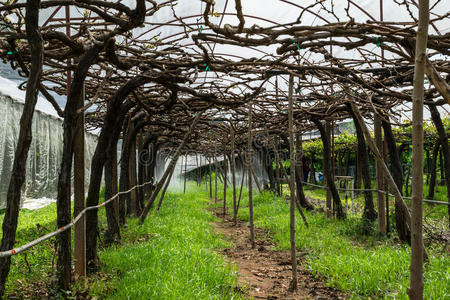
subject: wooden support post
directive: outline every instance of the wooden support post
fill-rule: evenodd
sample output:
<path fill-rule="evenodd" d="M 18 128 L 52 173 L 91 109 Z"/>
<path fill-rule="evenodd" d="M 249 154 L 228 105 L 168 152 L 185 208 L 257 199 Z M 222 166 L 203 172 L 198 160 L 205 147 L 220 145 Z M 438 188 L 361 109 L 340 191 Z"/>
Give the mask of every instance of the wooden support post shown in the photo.
<path fill-rule="evenodd" d="M 226 152 L 223 153 L 224 158 L 223 163 L 224 163 L 223 172 L 224 183 L 223 186 L 223 213 L 224 219 L 226 214 L 226 209 L 227 191 L 227 173 L 228 165 L 226 157 Z"/>
<path fill-rule="evenodd" d="M 183 162 L 183 155 L 181 155 L 180 167 L 180 171 L 179 175 L 180 179 L 183 178 L 183 165 L 184 167 Z"/>
<path fill-rule="evenodd" d="M 129 174 L 130 188 L 136 185 L 137 184 L 136 175 L 136 140 L 132 140 L 131 143 L 130 147 L 129 164 Z M 137 198 L 136 189 L 135 189 L 130 192 L 130 213 L 133 215 L 137 216 L 138 214 Z M 134 127 L 133 122 L 130 122 L 131 126 Z M 134 131 L 132 129 L 130 132 Z"/>
<path fill-rule="evenodd" d="M 141 133 L 137 137 L 136 143 L 138 152 L 137 153 L 137 182 L 139 185 L 143 185 L 145 183 L 144 172 L 145 172 L 144 165 L 141 159 L 143 152 L 143 138 Z M 144 186 L 142 186 L 138 188 L 137 189 L 137 204 L 138 210 L 136 211 L 140 212 L 145 204 L 144 203 Z"/>
<path fill-rule="evenodd" d="M 378 230 L 379 234 L 384 235 L 386 234 L 386 228 L 385 207 L 384 196 L 382 191 L 384 184 L 384 179 L 383 175 L 382 168 L 379 161 L 376 161 L 376 187 L 378 191 L 377 194 L 377 203 L 378 217 L 377 215 L 378 223 Z M 381 122 L 380 117 L 375 113 L 374 118 L 374 128 L 376 146 L 381 153 L 383 149 L 382 137 Z"/>
<path fill-rule="evenodd" d="M 214 181 L 215 187 L 215 191 L 214 195 L 215 203 L 217 203 L 217 182 L 218 170 L 217 165 L 216 152 L 215 150 L 213 159 L 214 161 L 215 178 L 215 183 Z"/>
<path fill-rule="evenodd" d="M 344 183 L 345 185 L 345 198 L 346 208 L 346 212 L 348 212 L 348 190 L 349 184 L 348 186 L 349 181 L 347 178 Z"/>
<path fill-rule="evenodd" d="M 281 179 L 281 174 L 282 176 L 281 169 L 282 168 L 283 168 L 282 162 L 281 160 L 281 156 L 278 161 L 279 165 L 280 175 L 279 173 L 280 177 L 280 195 L 282 198 L 283 194 L 283 183 Z M 279 138 L 277 144 L 278 150 L 282 151 L 281 146 L 280 140 Z"/>
<path fill-rule="evenodd" d="M 212 167 L 211 165 L 212 163 L 210 158 L 208 158 L 209 170 L 209 195 L 211 201 L 212 198 Z"/>
<path fill-rule="evenodd" d="M 180 170 L 180 174 L 178 175 L 182 176 L 183 174 L 183 157 L 181 154 L 181 159 L 180 166 L 181 164 Z"/>
<path fill-rule="evenodd" d="M 263 193 L 263 189 L 259 181 L 253 168 L 251 168 L 251 173 L 252 171 L 253 178 L 252 178 L 255 183 L 257 187 L 259 192 L 262 193 Z"/>
<path fill-rule="evenodd" d="M 386 218 L 386 234 L 389 234 L 390 230 L 389 210 L 389 196 L 388 192 L 389 192 L 387 179 L 383 177 L 384 179 L 383 183 L 384 185 L 385 198 Z M 388 140 L 384 139 L 383 146 L 383 153 L 382 153 L 384 162 L 387 166 L 388 162 L 388 154 L 387 141 Z"/>
<path fill-rule="evenodd" d="M 252 100 L 249 101 L 248 120 L 248 132 L 247 157 L 248 179 L 248 184 L 249 206 L 250 232 L 251 247 L 255 249 L 255 238 L 254 227 L 253 204 L 253 199 L 252 176 L 252 157 L 253 153 L 252 144 Z"/>
<path fill-rule="evenodd" d="M 275 171 L 277 187 L 276 186 L 276 191 L 278 195 L 278 196 L 282 196 L 281 189 L 281 180 L 280 167 L 279 162 L 280 164 L 278 157 L 276 157 L 275 160 L 275 166 L 276 170 Z M 274 147 L 274 149 L 277 149 L 277 144 L 275 144 Z"/>
<path fill-rule="evenodd" d="M 195 170 L 196 168 L 195 173 L 197 186 L 201 185 L 200 184 L 201 178 L 201 174 L 198 173 L 200 172 L 198 168 L 199 168 L 198 153 L 195 154 L 196 163 Z"/>
<path fill-rule="evenodd" d="M 331 138 L 331 174 L 333 182 L 335 179 L 335 154 L 334 135 L 334 121 L 332 121 L 330 125 L 329 123 L 330 128 L 329 126 L 330 133 L 329 134 Z M 331 202 L 332 208 L 332 214 L 334 218 L 336 214 L 336 209 L 334 201 Z M 338 183 L 338 188 L 340 188 L 339 184 Z"/>
<path fill-rule="evenodd" d="M 351 194 L 351 207 L 352 213 L 355 213 L 354 202 L 354 180 L 356 179 L 353 179 L 352 189 Z"/>
<path fill-rule="evenodd" d="M 429 19 L 429 0 L 419 0 L 419 17 L 417 34 L 415 52 L 415 63 L 413 85 L 412 126 L 412 192 L 411 215 L 411 254 L 410 277 L 410 286 L 407 292 L 411 300 L 419 300 L 423 299 L 424 280 L 423 279 L 423 261 L 424 257 L 423 234 L 423 149 L 424 143 L 423 120 L 424 92 L 424 82 L 425 64 L 427 57 L 426 51 L 427 47 Z"/>
<path fill-rule="evenodd" d="M 208 172 L 206 171 L 203 172 L 205 176 L 205 188 L 207 192 L 208 190 L 208 178 L 210 179 L 208 175 Z M 205 158 L 205 163 L 209 162 L 206 160 L 206 156 Z M 201 158 L 203 155 L 204 154 L 201 154 Z"/>
<path fill-rule="evenodd" d="M 294 136 L 293 113 L 293 77 L 294 76 L 290 75 L 289 80 L 289 100 L 288 113 L 289 135 L 290 164 L 290 179 L 289 177 L 290 185 L 289 183 L 290 189 L 290 244 L 292 271 L 292 280 L 290 285 L 290 289 L 294 291 L 297 290 L 297 265 L 296 252 L 295 229 L 295 166 L 296 162 L 294 150 Z"/>
<path fill-rule="evenodd" d="M 327 217 L 331 217 L 332 215 L 332 206 L 334 201 L 331 201 L 331 193 L 330 189 L 327 189 L 326 194 L 326 213 Z M 326 139 L 329 140 L 330 140 L 330 124 L 328 120 L 325 124 Z M 323 177 L 324 183 L 326 183 L 328 184 L 326 177 L 327 179 L 325 172 L 327 172 L 324 167 L 323 170 Z M 322 159 L 330 159 L 331 161 L 331 158 L 325 157 Z M 330 172 L 333 173 L 333 171 Z M 324 161 L 323 164 L 325 163 Z"/>
<path fill-rule="evenodd" d="M 233 127 L 231 127 L 231 167 L 232 179 L 233 199 L 233 221 L 235 226 L 237 223 L 237 216 L 236 187 L 236 183 L 235 168 L 236 170 L 235 161 L 235 132 Z"/>
<path fill-rule="evenodd" d="M 156 210 L 158 213 L 160 209 L 165 196 L 165 194 L 169 185 L 175 169 L 175 167 L 173 167 L 165 183 L 162 191 L 160 197 Z"/>
<path fill-rule="evenodd" d="M 240 191 L 237 203 L 237 213 L 238 213 L 240 205 L 241 197 L 242 197 L 242 193 L 245 177 L 246 172 L 245 168 L 245 164 L 243 162 L 241 158 L 242 166 L 242 174 L 240 187 Z M 239 156 L 241 157 L 240 153 Z"/>
<path fill-rule="evenodd" d="M 381 175 L 383 179 L 383 189 L 385 193 L 385 226 L 385 233 L 388 234 L 389 232 L 389 203 L 388 184 L 386 179 Z M 378 148 L 382 153 L 384 161 L 384 162 L 387 166 L 388 160 L 388 156 L 387 143 L 386 139 L 384 139 L 383 144 L 383 150 L 382 152 L 380 147 Z M 384 9 L 383 0 L 380 0 L 380 21 L 384 21 Z M 381 46 L 382 67 L 384 67 L 384 50 Z M 378 165 L 379 168 L 381 168 L 381 165 Z M 379 190 L 378 186 L 377 187 Z M 401 186 L 400 189 L 401 191 Z"/>
<path fill-rule="evenodd" d="M 187 173 L 187 168 L 188 156 L 186 153 L 185 157 L 184 168 L 184 179 L 183 194 L 185 194 L 186 190 Z"/>
<path fill-rule="evenodd" d="M 85 124 L 84 111 L 77 115 L 77 129 L 74 141 L 74 217 L 78 215 L 85 207 L 85 133 L 84 128 Z M 79 222 L 74 225 L 74 253 L 75 275 L 75 280 L 86 278 L 86 229 L 85 231 L 86 221 L 85 216 L 82 216 Z M 84 90 L 78 102 L 78 108 L 82 108 L 84 105 Z"/>
<path fill-rule="evenodd" d="M 112 155 L 112 183 L 113 191 L 112 189 L 113 195 L 114 195 L 118 193 L 118 175 L 117 154 L 117 145 L 118 144 L 114 143 L 115 144 L 110 146 L 114 149 L 111 151 Z M 119 197 L 116 197 L 116 198 L 113 202 L 115 214 L 115 219 L 116 217 L 117 222 L 119 222 Z"/>

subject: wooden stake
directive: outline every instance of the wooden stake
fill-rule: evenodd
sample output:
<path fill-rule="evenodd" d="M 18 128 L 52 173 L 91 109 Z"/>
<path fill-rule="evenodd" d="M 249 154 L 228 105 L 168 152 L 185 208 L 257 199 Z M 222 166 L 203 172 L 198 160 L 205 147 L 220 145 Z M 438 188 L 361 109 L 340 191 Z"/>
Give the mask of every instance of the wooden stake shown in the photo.
<path fill-rule="evenodd" d="M 188 156 L 186 155 L 185 154 L 184 170 L 184 181 L 183 190 L 183 194 L 185 194 L 186 190 L 187 173 L 187 166 Z"/>
<path fill-rule="evenodd" d="M 211 165 L 212 163 L 210 158 L 208 158 L 209 170 L 209 195 L 211 201 L 212 198 L 212 167 Z"/>
<path fill-rule="evenodd" d="M 156 210 L 158 213 L 160 209 L 165 196 L 165 194 L 169 185 L 174 172 L 175 168 L 173 168 L 164 185 L 164 187 L 161 193 L 161 194 Z"/>
<path fill-rule="evenodd" d="M 389 207 L 388 182 L 386 178 L 383 178 L 384 189 L 385 193 L 385 198 L 386 218 L 386 233 L 389 234 L 390 230 L 389 210 Z M 385 138 L 384 140 L 383 147 L 383 151 L 382 155 L 383 155 L 384 162 L 387 166 L 388 160 L 388 153 L 387 142 Z"/>
<path fill-rule="evenodd" d="M 288 112 L 289 134 L 290 161 L 290 189 L 290 237 L 292 273 L 292 279 L 290 287 L 293 291 L 297 290 L 297 267 L 296 252 L 295 229 L 295 190 L 294 186 L 295 170 L 295 162 L 296 164 L 294 149 L 294 137 L 293 114 L 293 77 L 294 76 L 290 75 L 289 80 L 289 101 Z"/>
<path fill-rule="evenodd" d="M 333 207 L 332 209 L 333 204 L 331 200 L 331 196 L 332 197 L 330 189 L 327 189 L 326 194 L 326 214 L 329 218 L 330 217 L 333 215 Z M 330 123 L 328 120 L 325 124 L 326 139 L 329 140 L 330 140 L 330 131 L 331 133 L 330 127 Z M 323 168 L 323 173 L 324 183 L 327 183 L 328 185 L 327 178 L 328 177 L 326 173 L 327 172 L 326 168 Z M 331 161 L 331 158 L 328 158 L 324 157 L 324 159 L 330 159 Z M 331 171 L 331 174 L 333 174 L 333 171 Z M 333 178 L 333 175 L 331 175 L 331 178 Z"/>
<path fill-rule="evenodd" d="M 224 219 L 226 214 L 226 210 L 227 186 L 227 173 L 228 165 L 226 157 L 226 152 L 223 153 L 224 158 L 223 163 L 224 163 L 223 172 L 224 183 L 223 186 L 223 213 Z"/>
<path fill-rule="evenodd" d="M 130 187 L 134 187 L 137 183 L 136 176 L 136 139 L 131 141 L 130 149 L 129 162 L 129 175 Z M 137 216 L 138 212 L 137 205 L 137 200 L 136 189 L 135 189 L 130 192 L 130 213 L 136 216 Z M 134 126 L 133 122 L 130 122 L 131 129 L 130 132 L 134 131 Z"/>
<path fill-rule="evenodd" d="M 386 228 L 385 207 L 384 196 L 382 192 L 381 192 L 383 188 L 384 184 L 384 180 L 383 176 L 382 167 L 379 161 L 376 161 L 376 187 L 379 191 L 377 194 L 378 223 L 378 232 L 382 235 L 386 235 Z M 381 152 L 383 148 L 382 137 L 381 124 L 381 120 L 379 116 L 375 112 L 374 119 L 374 123 L 375 139 L 377 148 Z"/>
<path fill-rule="evenodd" d="M 250 230 L 251 247 L 255 249 L 255 240 L 254 227 L 253 204 L 253 199 L 252 176 L 252 153 L 253 155 L 252 146 L 252 101 L 249 102 L 248 121 L 248 133 L 247 156 L 248 179 L 249 208 Z"/>
<path fill-rule="evenodd" d="M 411 254 L 410 277 L 410 285 L 408 292 L 410 299 L 418 300 L 423 299 L 423 291 L 424 287 L 423 274 L 423 261 L 424 257 L 423 236 L 423 155 L 424 138 L 423 127 L 424 84 L 425 63 L 427 57 L 426 52 L 428 36 L 429 14 L 429 0 L 419 0 L 419 21 L 416 41 L 414 79 L 413 95 L 412 150 L 412 181 L 411 230 Z"/>
<path fill-rule="evenodd" d="M 259 192 L 262 193 L 263 193 L 263 190 L 259 181 L 257 177 L 253 168 L 251 168 L 251 170 L 253 177 L 253 181 L 255 182 Z"/>
<path fill-rule="evenodd" d="M 216 152 L 215 150 L 213 159 L 214 161 L 215 177 L 215 193 L 214 200 L 215 198 L 215 203 L 217 203 L 217 182 L 218 170 L 217 165 Z"/>
<path fill-rule="evenodd" d="M 235 161 L 235 132 L 233 127 L 231 127 L 231 169 L 232 179 L 233 199 L 233 221 L 235 226 L 237 223 L 237 216 L 236 187 L 236 183 L 235 168 L 236 170 Z"/>
<path fill-rule="evenodd" d="M 111 146 L 115 149 L 112 152 L 112 183 L 113 191 L 112 189 L 113 195 L 114 195 L 118 193 L 118 175 L 117 154 L 117 143 Z M 115 217 L 118 223 L 119 221 L 119 199 L 117 196 L 116 198 L 113 202 L 115 213 Z"/>

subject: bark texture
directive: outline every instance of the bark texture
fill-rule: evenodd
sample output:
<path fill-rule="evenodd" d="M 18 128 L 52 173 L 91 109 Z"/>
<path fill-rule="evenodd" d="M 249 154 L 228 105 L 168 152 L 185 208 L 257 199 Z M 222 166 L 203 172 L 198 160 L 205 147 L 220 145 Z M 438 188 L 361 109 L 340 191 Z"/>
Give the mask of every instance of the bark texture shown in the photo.
<path fill-rule="evenodd" d="M 320 120 L 315 119 L 311 120 L 314 122 L 320 133 L 323 144 L 323 167 L 327 182 L 327 184 L 332 196 L 336 210 L 338 220 L 339 219 L 345 219 L 346 217 L 339 195 L 332 176 L 331 169 L 331 161 L 330 163 L 331 154 L 330 143 L 324 128 Z"/>
<path fill-rule="evenodd" d="M 25 180 L 26 165 L 28 153 L 32 139 L 31 129 L 32 125 L 32 118 L 37 100 L 43 61 L 43 42 L 38 25 L 40 0 L 27 0 L 27 5 L 25 18 L 26 24 L 26 35 L 30 47 L 31 57 L 31 68 L 29 74 L 26 91 L 24 109 L 20 121 L 20 127 L 18 139 L 14 157 L 13 167 L 7 193 L 7 204 L 4 218 L 2 226 L 2 239 L 0 247 L 0 251 L 11 250 L 14 246 L 15 242 L 19 211 L 20 205 L 21 189 Z M 5 290 L 5 285 L 10 269 L 11 261 L 11 257 L 0 258 L 0 299 L 3 295 Z"/>
<path fill-rule="evenodd" d="M 364 190 L 365 201 L 363 215 L 363 220 L 371 222 L 377 218 L 377 214 L 374 207 L 372 192 L 367 190 L 372 189 L 371 185 L 371 181 L 369 169 L 369 156 L 363 132 L 361 127 L 357 121 L 354 114 L 350 104 L 347 103 L 347 109 L 351 115 L 354 120 L 355 127 L 357 136 L 358 152 L 360 156 L 359 162 L 357 162 L 361 164 L 362 176 L 364 183 Z"/>
<path fill-rule="evenodd" d="M 416 40 L 413 97 L 412 130 L 412 193 L 411 216 L 411 254 L 410 277 L 410 286 L 408 290 L 408 294 L 410 298 L 416 300 L 423 299 L 423 290 L 424 286 L 423 275 L 423 260 L 424 256 L 423 239 L 423 155 L 424 148 L 423 117 L 424 91 L 424 78 L 427 42 L 428 38 L 429 12 L 429 0 L 419 0 L 419 20 Z"/>
<path fill-rule="evenodd" d="M 252 103 L 251 100 L 249 104 L 248 117 L 248 129 L 247 152 L 247 157 L 248 179 L 248 186 L 249 208 L 250 234 L 251 247 L 255 249 L 255 238 L 254 227 L 253 204 L 253 196 L 252 173 L 252 160 L 253 156 L 252 141 L 253 140 L 252 135 Z"/>
<path fill-rule="evenodd" d="M 291 254 L 292 276 L 292 280 L 290 285 L 290 289 L 294 291 L 297 290 L 298 281 L 297 276 L 297 262 L 296 255 L 295 226 L 295 190 L 294 186 L 295 174 L 295 168 L 296 162 L 294 148 L 294 136 L 293 113 L 293 77 L 294 76 L 290 75 L 289 82 L 289 107 L 288 114 L 289 136 L 289 140 L 290 162 L 291 165 L 290 170 L 290 202 L 290 247 Z"/>
<path fill-rule="evenodd" d="M 390 160 L 391 162 L 391 170 L 393 177 L 393 179 L 401 195 L 403 195 L 402 191 L 403 183 L 403 172 L 401 164 L 400 155 L 401 151 L 397 149 L 395 138 L 393 134 L 391 125 L 389 122 L 389 118 L 385 115 L 382 121 L 382 125 L 384 132 Z M 394 203 L 395 209 L 396 231 L 401 241 L 410 244 L 411 238 L 410 230 L 407 224 L 407 217 L 399 202 L 397 201 Z"/>
<path fill-rule="evenodd" d="M 126 114 L 133 105 L 130 101 L 123 103 L 124 99 L 130 94 L 133 89 L 149 81 L 149 78 L 137 77 L 130 80 L 117 90 L 116 94 L 112 98 L 108 107 L 103 124 L 94 153 L 91 164 L 91 172 L 90 181 L 86 203 L 87 206 L 91 206 L 98 205 L 99 201 L 99 195 L 103 168 L 107 158 L 107 149 L 112 145 L 116 145 Z M 98 264 L 97 253 L 98 221 L 98 214 L 97 210 L 91 210 L 86 213 L 86 250 L 87 248 L 86 258 L 88 267 L 95 270 Z"/>

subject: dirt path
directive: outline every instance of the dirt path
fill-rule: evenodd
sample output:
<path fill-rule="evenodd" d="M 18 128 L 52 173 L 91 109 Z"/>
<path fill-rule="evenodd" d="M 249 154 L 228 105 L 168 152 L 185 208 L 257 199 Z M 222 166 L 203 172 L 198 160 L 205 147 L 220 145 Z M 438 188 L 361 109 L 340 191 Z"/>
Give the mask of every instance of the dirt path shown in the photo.
<path fill-rule="evenodd" d="M 233 223 L 228 214 L 224 221 L 223 214 L 216 213 L 216 216 L 220 218 L 223 222 L 218 222 L 214 224 L 217 232 L 221 233 L 234 242 L 234 247 L 221 250 L 223 255 L 227 256 L 231 261 L 239 266 L 239 284 L 253 299 L 344 299 L 348 297 L 345 294 L 333 288 L 326 287 L 320 279 L 315 278 L 302 266 L 301 257 L 299 258 L 298 275 L 298 291 L 294 293 L 288 292 L 292 271 L 289 251 L 279 251 L 275 250 L 274 244 L 270 241 L 266 232 L 259 228 L 255 228 L 256 240 L 256 249 L 251 249 L 249 237 L 249 229 L 246 223 L 242 222 L 238 222 L 237 226 L 233 226 Z"/>

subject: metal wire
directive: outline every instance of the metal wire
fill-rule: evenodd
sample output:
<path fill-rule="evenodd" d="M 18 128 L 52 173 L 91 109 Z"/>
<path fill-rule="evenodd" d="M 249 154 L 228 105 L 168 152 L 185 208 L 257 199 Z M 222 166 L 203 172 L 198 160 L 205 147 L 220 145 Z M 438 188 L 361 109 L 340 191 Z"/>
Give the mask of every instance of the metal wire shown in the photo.
<path fill-rule="evenodd" d="M 353 189 L 337 188 L 337 190 L 344 191 L 354 191 L 363 192 L 368 191 L 373 192 L 377 192 L 381 193 L 386 194 L 386 192 L 381 190 L 373 189 Z M 446 205 L 450 205 L 450 203 L 448 202 L 439 201 L 427 199 L 423 199 L 424 202 L 438 204 Z M 328 190 L 328 187 L 314 184 L 309 183 L 305 182 L 302 182 L 303 184 L 320 188 L 327 190 Z M 413 197 L 409 197 L 403 196 L 404 200 L 405 199 L 411 200 L 412 198 Z M 391 197 L 394 197 L 394 195 L 389 193 L 387 194 Z"/>

